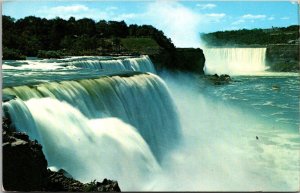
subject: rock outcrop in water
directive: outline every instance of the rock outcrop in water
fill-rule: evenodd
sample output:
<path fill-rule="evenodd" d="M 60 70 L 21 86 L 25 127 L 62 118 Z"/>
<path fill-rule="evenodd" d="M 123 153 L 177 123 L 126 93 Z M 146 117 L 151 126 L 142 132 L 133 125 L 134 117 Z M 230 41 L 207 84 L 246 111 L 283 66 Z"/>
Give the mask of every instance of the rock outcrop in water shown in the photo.
<path fill-rule="evenodd" d="M 42 146 L 36 141 L 31 141 L 26 133 L 17 132 L 12 128 L 10 119 L 3 117 L 2 120 L 2 132 L 3 142 L 2 146 L 3 150 L 3 186 L 6 191 L 50 191 L 54 192 L 59 191 L 88 192 L 105 192 L 112 191 L 119 192 L 120 190 L 117 182 L 105 179 L 101 183 L 94 181 L 90 183 L 84 184 L 72 178 L 64 170 L 60 170 L 57 172 L 52 171 L 47 168 L 48 163 L 42 151 Z"/>
<path fill-rule="evenodd" d="M 223 74 L 219 76 L 218 74 L 213 74 L 215 75 L 206 75 L 206 79 L 213 83 L 215 85 L 222 85 L 230 83 L 232 80 L 230 76 L 226 74 Z"/>

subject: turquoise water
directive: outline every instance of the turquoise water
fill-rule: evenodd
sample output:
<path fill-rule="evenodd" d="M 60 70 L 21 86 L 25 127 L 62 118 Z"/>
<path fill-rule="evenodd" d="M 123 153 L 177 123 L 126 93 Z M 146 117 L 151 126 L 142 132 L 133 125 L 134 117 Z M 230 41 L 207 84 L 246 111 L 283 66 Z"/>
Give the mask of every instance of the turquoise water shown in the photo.
<path fill-rule="evenodd" d="M 278 74 L 274 73 L 273 75 L 263 76 L 238 76 L 232 77 L 234 81 L 229 84 L 230 85 L 216 86 L 210 93 L 220 98 L 225 102 L 238 106 L 244 109 L 244 111 L 248 111 L 256 115 L 261 119 L 267 121 L 272 125 L 272 129 L 282 129 L 282 128 L 295 133 L 299 132 L 299 109 L 300 77 L 295 74 Z"/>

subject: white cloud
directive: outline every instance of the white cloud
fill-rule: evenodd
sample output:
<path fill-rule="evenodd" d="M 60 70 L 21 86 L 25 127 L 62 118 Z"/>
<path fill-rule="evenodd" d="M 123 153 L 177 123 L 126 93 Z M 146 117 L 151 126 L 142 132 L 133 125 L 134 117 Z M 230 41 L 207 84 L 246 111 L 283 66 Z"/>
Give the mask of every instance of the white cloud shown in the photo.
<path fill-rule="evenodd" d="M 283 20 L 287 20 L 291 18 L 287 17 L 282 17 L 279 19 Z"/>
<path fill-rule="evenodd" d="M 90 18 L 91 18 L 95 20 L 104 19 L 109 19 L 110 17 L 109 13 L 105 11 L 100 11 L 96 9 L 92 9 L 84 5 L 76 4 L 74 5 L 66 6 L 46 7 L 46 6 L 41 9 L 37 11 L 41 17 L 44 17 L 50 19 L 57 17 L 64 18 L 62 19 L 67 19 L 71 17 L 75 17 L 76 19 L 85 18 L 83 17 Z"/>
<path fill-rule="evenodd" d="M 237 19 L 237 20 L 231 23 L 231 25 L 240 25 L 240 24 L 248 22 L 253 23 L 257 21 L 258 20 L 265 20 L 265 19 L 269 20 L 273 20 L 276 19 L 272 16 L 268 17 L 265 15 L 256 15 L 250 14 L 246 14 L 241 16 Z"/>
<path fill-rule="evenodd" d="M 50 11 L 51 12 L 62 13 L 60 12 L 67 13 L 65 12 L 71 13 L 69 12 L 73 13 L 83 11 L 87 11 L 90 9 L 87 6 L 83 5 L 73 5 L 69 6 L 59 6 L 50 8 L 49 12 Z"/>
<path fill-rule="evenodd" d="M 207 4 L 197 4 L 196 6 L 201 8 L 202 9 L 212 9 L 216 7 L 216 5 L 214 4 L 209 3 Z"/>
<path fill-rule="evenodd" d="M 111 19 L 114 20 L 119 21 L 123 20 L 134 19 L 139 17 L 143 15 L 132 13 L 128 13 L 130 14 L 125 14 L 117 15 Z"/>
<path fill-rule="evenodd" d="M 226 14 L 224 13 L 212 13 L 208 14 L 204 14 L 207 16 L 215 18 L 222 18 L 226 16 Z"/>
<path fill-rule="evenodd" d="M 112 6 L 105 9 L 108 11 L 111 11 L 118 10 L 118 7 Z"/>
<path fill-rule="evenodd" d="M 231 22 L 231 25 L 238 25 L 242 23 L 245 23 L 245 20 L 244 19 L 240 19 L 236 21 L 235 20 L 232 24 Z"/>
<path fill-rule="evenodd" d="M 247 19 L 262 19 L 266 18 L 266 15 L 257 15 L 248 14 L 244 15 L 240 18 Z"/>
<path fill-rule="evenodd" d="M 298 4 L 297 0 L 293 0 L 289 2 L 293 3 L 291 4 Z"/>

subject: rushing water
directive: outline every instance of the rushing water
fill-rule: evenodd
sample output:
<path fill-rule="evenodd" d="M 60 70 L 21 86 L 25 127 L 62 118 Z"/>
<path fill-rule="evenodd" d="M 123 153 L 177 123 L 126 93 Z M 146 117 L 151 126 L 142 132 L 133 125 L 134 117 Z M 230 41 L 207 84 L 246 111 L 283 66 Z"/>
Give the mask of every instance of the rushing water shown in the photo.
<path fill-rule="evenodd" d="M 82 57 L 57 60 L 42 60 L 14 62 L 7 62 L 3 64 L 4 85 L 3 94 L 16 95 L 17 99 L 3 103 L 3 110 L 9 114 L 18 130 L 26 131 L 32 139 L 37 139 L 41 143 L 49 164 L 53 168 L 63 168 L 77 179 L 87 182 L 96 179 L 101 181 L 105 177 L 118 181 L 122 190 L 158 190 L 231 191 L 284 190 L 294 191 L 299 189 L 299 150 L 300 146 L 299 129 L 299 86 L 300 80 L 297 74 L 266 73 L 247 76 L 233 76 L 234 81 L 227 85 L 214 86 L 189 74 L 176 74 L 162 73 L 159 77 L 153 74 L 143 73 L 127 74 L 131 71 L 156 73 L 148 57 L 134 58 Z"/>
<path fill-rule="evenodd" d="M 265 62 L 266 48 L 207 48 L 203 50 L 206 57 L 206 65 L 204 70 L 208 74 L 228 74 L 232 75 L 241 74 L 250 74 L 258 72 L 261 72 L 266 70 Z"/>

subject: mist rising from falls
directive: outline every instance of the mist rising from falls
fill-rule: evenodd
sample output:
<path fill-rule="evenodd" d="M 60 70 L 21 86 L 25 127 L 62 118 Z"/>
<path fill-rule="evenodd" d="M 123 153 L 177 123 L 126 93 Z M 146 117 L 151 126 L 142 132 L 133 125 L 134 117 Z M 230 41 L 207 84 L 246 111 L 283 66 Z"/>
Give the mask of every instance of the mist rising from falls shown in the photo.
<path fill-rule="evenodd" d="M 118 77 L 118 76 L 95 79 L 88 79 L 76 81 L 69 81 L 55 82 L 33 86 L 21 86 L 3 89 L 3 93 L 17 96 L 19 98 L 24 101 L 34 98 L 47 98 L 47 97 L 68 103 L 80 111 L 83 115 L 89 119 L 95 119 L 112 117 L 116 117 L 133 126 L 137 129 L 140 134 L 145 140 L 158 160 L 161 160 L 164 154 L 172 148 L 179 138 L 180 134 L 180 125 L 173 102 L 165 85 L 158 76 L 147 74 L 142 74 L 129 77 Z M 12 107 L 9 105 L 4 105 L 4 109 L 7 109 L 18 129 L 25 130 L 31 127 L 23 123 L 26 117 L 32 117 L 31 113 L 26 112 L 24 113 L 16 112 L 20 107 L 16 106 Z M 42 104 L 39 108 L 43 108 Z M 68 129 L 63 127 L 60 129 Z"/>
<path fill-rule="evenodd" d="M 100 181 L 105 178 L 117 179 L 123 188 L 128 189 L 134 189 L 141 188 L 135 181 L 146 181 L 150 179 L 145 174 L 161 170 L 149 147 L 136 129 L 117 118 L 87 119 L 80 111 L 69 104 L 56 99 L 46 98 L 34 98 L 27 101 L 23 101 L 19 99 L 13 100 L 8 104 L 5 105 L 9 112 L 17 128 L 21 131 L 25 131 L 32 139 L 36 139 L 43 146 L 43 150 L 49 165 L 58 168 L 63 168 L 77 179 L 85 182 L 89 182 L 94 179 L 98 179 Z"/>
<path fill-rule="evenodd" d="M 182 124 L 183 144 L 175 151 L 169 155 L 162 166 L 164 173 L 157 178 L 152 186 L 155 190 L 166 191 L 198 191 L 200 190 L 211 191 L 278 191 L 297 190 L 299 186 L 299 155 L 297 150 L 299 143 L 292 143 L 288 140 L 295 139 L 299 140 L 299 135 L 275 132 L 274 127 L 269 120 L 263 121 L 258 119 L 256 114 L 245 109 L 230 104 L 213 95 L 208 95 L 210 88 L 213 94 L 216 88 L 207 85 L 203 85 L 189 74 L 175 74 L 166 73 L 161 75 L 168 86 L 177 107 L 178 107 L 180 120 Z M 293 148 L 287 148 L 285 144 L 290 144 Z M 260 140 L 256 140 L 254 136 L 260 136 Z"/>
<path fill-rule="evenodd" d="M 266 48 L 205 48 L 204 52 L 206 60 L 204 72 L 207 74 L 226 74 L 233 75 L 250 74 L 265 71 L 267 68 L 265 62 Z"/>

